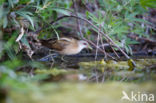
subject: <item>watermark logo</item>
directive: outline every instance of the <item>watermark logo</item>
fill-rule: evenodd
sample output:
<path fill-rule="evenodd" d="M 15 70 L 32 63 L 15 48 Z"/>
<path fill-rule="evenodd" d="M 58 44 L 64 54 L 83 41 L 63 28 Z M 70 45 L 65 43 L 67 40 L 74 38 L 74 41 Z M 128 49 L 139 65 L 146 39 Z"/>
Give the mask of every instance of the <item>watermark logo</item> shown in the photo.
<path fill-rule="evenodd" d="M 144 93 L 131 91 L 129 95 L 124 91 L 122 91 L 123 96 L 122 96 L 121 100 L 135 101 L 139 102 L 143 102 L 154 101 L 154 94 Z"/>

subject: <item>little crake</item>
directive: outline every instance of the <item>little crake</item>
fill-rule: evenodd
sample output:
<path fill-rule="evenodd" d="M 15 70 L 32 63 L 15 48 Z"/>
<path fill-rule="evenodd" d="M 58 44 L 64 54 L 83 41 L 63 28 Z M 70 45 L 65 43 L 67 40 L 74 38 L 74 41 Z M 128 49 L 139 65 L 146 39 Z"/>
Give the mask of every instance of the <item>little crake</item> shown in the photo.
<path fill-rule="evenodd" d="M 46 40 L 40 40 L 42 45 L 59 53 L 59 54 L 66 55 L 73 55 L 77 54 L 83 50 L 85 48 L 91 48 L 88 43 L 89 42 L 83 41 L 85 40 L 80 40 L 70 37 L 71 38 L 63 37 L 61 38 L 60 38 L 56 40 L 52 39 Z"/>

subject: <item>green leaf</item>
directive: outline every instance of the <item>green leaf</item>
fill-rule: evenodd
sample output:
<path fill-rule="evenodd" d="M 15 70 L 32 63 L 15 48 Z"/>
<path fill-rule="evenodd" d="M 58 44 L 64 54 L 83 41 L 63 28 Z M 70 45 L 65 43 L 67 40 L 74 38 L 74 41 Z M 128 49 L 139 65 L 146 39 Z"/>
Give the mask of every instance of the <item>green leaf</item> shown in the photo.
<path fill-rule="evenodd" d="M 66 10 L 58 8 L 53 8 L 54 11 L 55 9 L 55 11 L 65 15 L 70 15 L 70 12 Z"/>
<path fill-rule="evenodd" d="M 141 6 L 145 8 L 148 7 L 152 8 L 156 8 L 156 0 L 140 0 L 140 2 Z"/>
<path fill-rule="evenodd" d="M 34 29 L 34 21 L 32 17 L 30 16 L 34 15 L 30 12 L 24 11 L 16 11 L 17 14 L 23 17 L 28 20 L 31 24 Z"/>
<path fill-rule="evenodd" d="M 3 19 L 3 28 L 6 28 L 8 23 L 8 20 L 6 15 Z"/>
<path fill-rule="evenodd" d="M 142 23 L 151 24 L 153 24 L 143 19 L 137 18 L 133 18 L 132 20 L 136 22 L 136 21 Z"/>
<path fill-rule="evenodd" d="M 53 20 L 56 20 L 57 18 L 57 12 L 56 11 L 52 11 Z"/>
<path fill-rule="evenodd" d="M 89 18 L 89 11 L 86 11 L 85 15 L 86 13 L 86 18 Z"/>
<path fill-rule="evenodd" d="M 129 18 L 130 19 L 135 17 L 138 13 L 139 12 L 134 12 L 130 14 L 128 14 L 126 18 Z"/>
<path fill-rule="evenodd" d="M 0 0 L 0 5 L 2 5 L 5 1 L 6 0 Z"/>
<path fill-rule="evenodd" d="M 8 0 L 9 6 L 13 8 L 14 6 L 13 0 Z"/>
<path fill-rule="evenodd" d="M 27 39 L 26 40 L 26 36 L 24 35 L 21 40 L 22 43 L 28 47 L 30 47 L 30 46 Z"/>

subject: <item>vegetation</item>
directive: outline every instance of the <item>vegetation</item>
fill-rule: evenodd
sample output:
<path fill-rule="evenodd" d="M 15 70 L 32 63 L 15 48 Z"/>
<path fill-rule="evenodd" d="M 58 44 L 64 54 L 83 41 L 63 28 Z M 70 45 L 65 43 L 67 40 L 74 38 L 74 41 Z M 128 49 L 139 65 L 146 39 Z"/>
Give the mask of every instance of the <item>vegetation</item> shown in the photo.
<path fill-rule="evenodd" d="M 0 0 L 0 92 L 0 102 L 6 98 L 1 98 L 1 95 L 7 94 L 8 91 L 13 89 L 14 90 L 23 91 L 31 88 L 31 89 L 35 90 L 41 84 L 50 79 L 49 74 L 52 75 L 53 80 L 56 81 L 61 77 L 62 78 L 67 77 L 63 74 L 80 73 L 84 73 L 81 71 L 74 71 L 62 70 L 64 68 L 56 63 L 57 65 L 53 67 L 51 62 L 49 63 L 38 62 L 34 57 L 34 55 L 40 56 L 37 51 L 42 46 L 38 43 L 39 39 L 46 39 L 54 37 L 60 38 L 62 35 L 69 36 L 75 36 L 88 41 L 91 45 L 95 49 L 89 52 L 95 55 L 95 59 L 97 59 L 99 54 L 104 54 L 103 58 L 105 59 L 109 58 L 118 59 L 120 55 L 124 55 L 126 59 L 130 59 L 128 55 L 132 55 L 141 51 L 150 51 L 153 55 L 156 51 L 156 34 L 155 36 L 156 30 L 156 0 Z M 122 76 L 113 76 L 106 80 L 111 81 L 118 81 L 122 80 Z M 155 62 L 150 62 L 154 64 L 148 65 L 152 74 L 151 76 L 155 75 Z M 138 72 L 143 72 L 147 66 L 137 65 L 137 68 L 142 68 L 143 70 Z M 138 79 L 136 80 L 129 79 L 132 82 L 139 81 L 143 83 L 144 79 Z M 96 71 L 97 75 L 103 75 L 103 70 L 97 71 Z M 94 70 L 97 65 L 90 66 Z M 115 56 L 110 56 L 111 52 L 115 54 Z M 91 76 L 93 75 L 92 71 L 89 71 Z M 49 68 L 54 70 L 52 70 L 46 72 Z M 70 66 L 68 62 L 66 68 Z M 150 63 L 145 61 L 143 64 Z M 127 68 L 124 64 L 129 65 L 127 62 L 123 64 Z M 80 69 L 84 67 L 80 65 Z M 153 76 L 152 79 L 146 79 L 149 80 L 153 80 Z M 129 82 L 127 79 L 125 82 Z M 100 72 L 102 74 L 97 74 Z M 149 75 L 145 73 L 144 75 Z M 56 76 L 58 78 L 53 78 Z"/>

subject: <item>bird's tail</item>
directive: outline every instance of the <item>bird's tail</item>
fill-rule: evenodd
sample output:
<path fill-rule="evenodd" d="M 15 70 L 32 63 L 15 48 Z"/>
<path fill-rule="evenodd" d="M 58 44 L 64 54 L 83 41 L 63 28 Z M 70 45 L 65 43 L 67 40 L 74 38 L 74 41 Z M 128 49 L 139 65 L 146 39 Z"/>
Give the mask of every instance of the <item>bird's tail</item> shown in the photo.
<path fill-rule="evenodd" d="M 41 39 L 40 40 L 41 45 L 47 47 L 47 48 L 51 48 L 51 43 L 49 43 L 49 40 L 45 40 Z"/>

